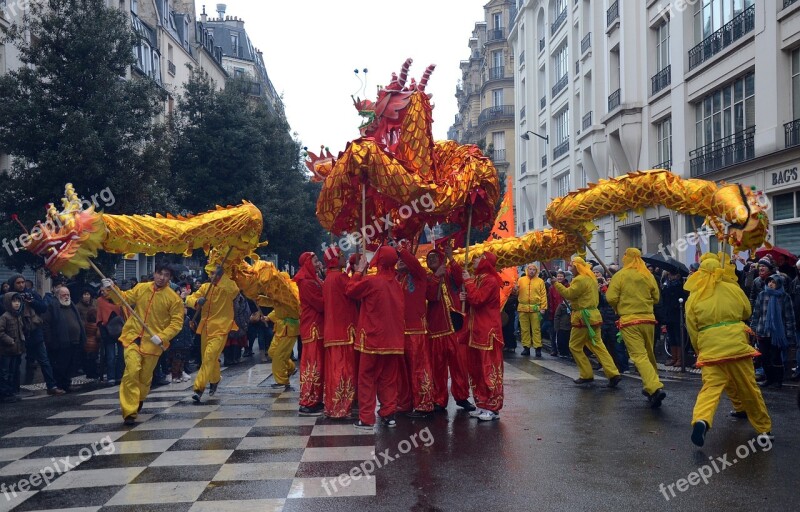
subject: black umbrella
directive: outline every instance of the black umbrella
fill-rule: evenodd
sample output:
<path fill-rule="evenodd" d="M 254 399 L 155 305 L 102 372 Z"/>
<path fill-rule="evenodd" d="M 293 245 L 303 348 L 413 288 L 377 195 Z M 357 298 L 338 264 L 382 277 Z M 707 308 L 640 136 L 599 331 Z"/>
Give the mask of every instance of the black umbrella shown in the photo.
<path fill-rule="evenodd" d="M 648 264 L 673 273 L 678 273 L 685 277 L 689 275 L 689 269 L 681 262 L 669 256 L 666 256 L 661 253 L 658 252 L 642 256 L 642 259 Z"/>
<path fill-rule="evenodd" d="M 186 274 L 189 272 L 189 268 L 186 265 L 182 264 L 172 264 L 171 266 L 178 275 Z M 174 277 L 178 277 L 177 275 Z"/>

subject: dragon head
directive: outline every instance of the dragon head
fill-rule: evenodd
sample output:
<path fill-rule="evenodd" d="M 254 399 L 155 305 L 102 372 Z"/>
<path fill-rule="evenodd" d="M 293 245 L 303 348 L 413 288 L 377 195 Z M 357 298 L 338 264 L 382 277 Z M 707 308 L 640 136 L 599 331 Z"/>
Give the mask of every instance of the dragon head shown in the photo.
<path fill-rule="evenodd" d="M 310 151 L 306 151 L 307 160 L 305 162 L 306 167 L 311 171 L 312 175 L 311 182 L 322 182 L 329 175 L 336 161 L 328 148 L 321 146 L 319 156 Z"/>
<path fill-rule="evenodd" d="M 59 211 L 52 203 L 47 206 L 47 214 L 45 222 L 38 222 L 30 232 L 31 242 L 26 248 L 32 253 L 44 258 L 46 267 L 53 273 L 62 273 L 68 276 L 75 275 L 81 268 L 88 268 L 90 258 L 95 257 L 107 233 L 101 214 L 94 212 L 94 206 L 83 209 L 81 200 L 71 183 L 65 186 L 65 196 L 62 200 L 63 209 Z"/>
<path fill-rule="evenodd" d="M 768 219 L 765 211 L 767 203 L 765 198 L 761 192 L 757 192 L 752 188 L 747 188 L 737 184 L 728 184 L 720 187 L 714 195 L 714 201 L 725 206 L 722 210 L 724 214 L 722 219 L 728 223 L 726 234 L 719 218 L 711 223 L 720 240 L 726 240 L 733 246 L 741 250 L 754 250 L 766 244 L 768 229 Z"/>

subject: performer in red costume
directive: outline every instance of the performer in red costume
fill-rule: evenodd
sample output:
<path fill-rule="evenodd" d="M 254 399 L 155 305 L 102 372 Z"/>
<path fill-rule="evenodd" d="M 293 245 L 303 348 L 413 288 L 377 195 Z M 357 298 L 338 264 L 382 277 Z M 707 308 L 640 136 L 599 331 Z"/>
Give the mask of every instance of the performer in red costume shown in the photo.
<path fill-rule="evenodd" d="M 458 406 L 468 411 L 474 411 L 475 407 L 469 401 L 469 387 L 467 373 L 467 361 L 466 329 L 457 330 L 460 326 L 454 325 L 454 319 L 460 320 L 461 308 L 460 290 L 463 283 L 462 268 L 452 258 L 452 248 L 446 247 L 446 253 L 439 249 L 431 250 L 427 256 L 427 264 L 432 273 L 428 274 L 427 301 L 428 338 L 431 344 L 435 410 L 444 412 L 448 401 L 448 369 L 451 381 L 451 392 Z M 450 263 L 448 267 L 445 263 L 446 256 Z"/>
<path fill-rule="evenodd" d="M 356 302 L 344 295 L 350 277 L 343 272 L 346 257 L 338 248 L 333 247 L 325 251 L 326 277 L 322 287 L 324 302 L 324 329 L 325 337 L 323 342 L 324 352 L 324 414 L 331 418 L 345 418 L 349 417 L 355 396 L 357 379 L 354 348 L 355 330 L 358 312 Z"/>
<path fill-rule="evenodd" d="M 404 303 L 403 291 L 395 277 L 395 268 L 398 258 L 395 248 L 383 246 L 379 249 L 374 257 L 378 267 L 377 275 L 365 277 L 367 262 L 363 257 L 356 267 L 356 272 L 347 285 L 346 295 L 352 299 L 361 301 L 356 335 L 355 348 L 360 354 L 358 381 L 359 420 L 354 424 L 357 429 L 374 430 L 376 399 L 376 393 L 381 405 L 379 415 L 387 428 L 396 426 L 395 414 L 397 406 L 397 384 L 399 367 L 404 351 L 404 319 L 396 312 L 403 311 Z"/>
<path fill-rule="evenodd" d="M 473 261 L 476 275 L 473 279 L 467 270 L 463 272 L 466 289 L 466 298 L 468 305 L 468 366 L 473 392 L 478 409 L 469 414 L 483 421 L 498 420 L 504 397 L 503 386 L 503 344 L 500 310 L 500 290 L 502 279 L 495 268 L 497 258 L 493 253 L 487 252 Z"/>
<path fill-rule="evenodd" d="M 431 349 L 430 343 L 426 335 L 426 301 L 427 279 L 426 271 L 410 251 L 410 244 L 403 240 L 398 251 L 397 278 L 404 292 L 405 342 L 404 361 L 400 372 L 398 406 L 398 411 L 406 411 L 408 416 L 414 418 L 428 418 L 434 407 L 434 396 L 432 376 Z"/>
<path fill-rule="evenodd" d="M 297 283 L 301 305 L 300 320 L 300 334 L 303 345 L 301 354 L 300 373 L 300 386 L 299 415 L 304 416 L 319 416 L 323 409 L 323 368 L 324 306 L 322 284 L 317 272 L 319 261 L 316 255 L 310 251 L 300 255 L 299 262 L 300 268 L 293 280 Z"/>

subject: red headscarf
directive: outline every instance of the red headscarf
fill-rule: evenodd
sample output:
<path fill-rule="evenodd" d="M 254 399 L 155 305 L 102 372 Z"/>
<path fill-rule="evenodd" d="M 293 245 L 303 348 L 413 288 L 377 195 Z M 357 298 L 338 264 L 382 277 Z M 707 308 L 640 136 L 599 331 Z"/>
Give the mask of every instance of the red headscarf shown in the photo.
<path fill-rule="evenodd" d="M 313 262 L 314 252 L 304 252 L 299 258 L 299 262 L 300 268 L 295 276 L 294 275 L 293 281 L 298 282 L 305 279 L 310 279 L 322 283 L 317 274 L 317 270 Z"/>
<path fill-rule="evenodd" d="M 339 260 L 341 252 L 338 247 L 333 246 L 327 249 L 324 253 L 324 258 L 327 269 L 333 268 L 337 269 L 340 268 Z"/>
<path fill-rule="evenodd" d="M 476 274 L 485 274 L 495 278 L 502 287 L 503 280 L 497 271 L 495 267 L 497 260 L 496 255 L 490 252 L 485 252 L 476 269 L 475 268 Z"/>
<path fill-rule="evenodd" d="M 388 246 L 381 246 L 376 253 L 374 257 L 374 261 L 377 262 L 377 266 L 379 270 L 379 273 L 384 274 L 390 272 L 393 274 L 395 266 L 398 260 L 397 252 L 395 248 Z"/>

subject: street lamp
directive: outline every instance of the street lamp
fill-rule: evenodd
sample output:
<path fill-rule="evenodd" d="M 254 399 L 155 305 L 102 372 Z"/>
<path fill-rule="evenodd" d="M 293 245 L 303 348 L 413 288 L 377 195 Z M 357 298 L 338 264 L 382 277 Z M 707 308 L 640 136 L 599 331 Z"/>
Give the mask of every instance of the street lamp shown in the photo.
<path fill-rule="evenodd" d="M 544 136 L 529 130 L 528 130 L 520 136 L 522 139 L 527 141 L 530 140 L 530 135 L 528 134 L 532 134 L 537 137 L 544 140 L 546 142 L 544 143 L 549 143 L 549 136 L 545 135 Z"/>

